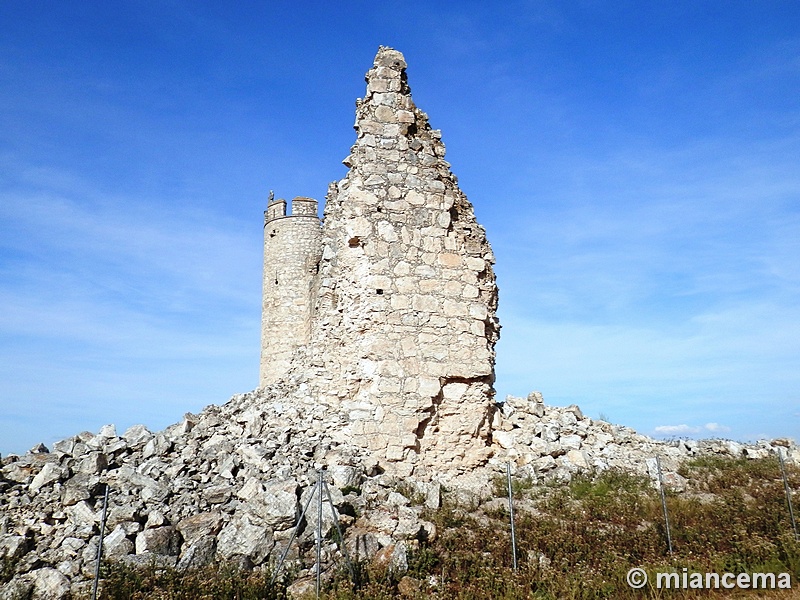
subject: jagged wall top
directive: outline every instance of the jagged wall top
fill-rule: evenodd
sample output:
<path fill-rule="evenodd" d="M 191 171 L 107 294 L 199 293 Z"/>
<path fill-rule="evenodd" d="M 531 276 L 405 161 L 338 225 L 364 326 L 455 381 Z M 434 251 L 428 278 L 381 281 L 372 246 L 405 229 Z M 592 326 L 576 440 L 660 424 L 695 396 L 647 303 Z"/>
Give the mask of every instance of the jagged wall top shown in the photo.
<path fill-rule="evenodd" d="M 445 147 L 441 140 L 441 132 L 430 128 L 427 115 L 415 106 L 407 80 L 406 71 L 407 64 L 402 54 L 394 49 L 381 46 L 375 58 L 374 65 L 366 74 L 367 89 L 365 97 L 356 101 L 356 119 L 354 127 L 357 133 L 357 141 L 351 149 L 351 154 L 342 162 L 363 177 L 364 188 L 379 188 L 387 183 L 396 187 L 387 189 L 390 197 L 397 197 L 399 181 L 387 181 L 378 175 L 383 170 L 378 164 L 407 164 L 426 168 L 439 167 L 437 175 L 451 180 L 455 186 L 456 181 L 449 169 L 449 164 L 444 161 Z M 424 183 L 421 177 L 406 177 L 402 184 L 411 189 L 422 189 Z M 437 191 L 445 190 L 436 185 Z"/>
<path fill-rule="evenodd" d="M 400 51 L 381 47 L 368 74 L 365 98 L 357 101 L 355 129 L 358 137 L 344 163 L 351 168 L 345 178 L 329 187 L 322 233 L 322 256 L 314 289 L 315 300 L 310 344 L 295 372 L 319 402 L 347 413 L 353 440 L 408 471 L 421 461 L 473 464 L 486 459 L 488 423 L 493 404 L 494 346 L 500 329 L 496 316 L 497 296 L 491 248 L 445 159 L 441 133 L 431 128 L 426 115 L 414 105 L 405 73 L 406 63 Z"/>

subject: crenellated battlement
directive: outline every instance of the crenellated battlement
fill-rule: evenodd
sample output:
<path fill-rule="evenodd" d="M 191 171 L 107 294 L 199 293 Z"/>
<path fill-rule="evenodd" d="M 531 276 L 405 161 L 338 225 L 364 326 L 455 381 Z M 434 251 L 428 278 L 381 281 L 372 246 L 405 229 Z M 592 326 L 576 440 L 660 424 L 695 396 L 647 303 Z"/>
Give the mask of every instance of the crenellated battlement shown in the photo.
<path fill-rule="evenodd" d="M 284 199 L 270 199 L 268 203 L 267 209 L 264 213 L 265 221 L 265 225 L 277 219 L 291 217 L 318 217 L 318 202 L 312 198 L 298 196 L 293 199 L 291 205 L 291 214 L 287 214 L 287 201 Z"/>
<path fill-rule="evenodd" d="M 318 217 L 318 204 L 316 200 L 308 197 L 295 197 L 292 201 L 292 216 L 309 216 Z"/>
<path fill-rule="evenodd" d="M 275 200 L 271 199 L 268 203 L 267 209 L 264 213 L 265 219 L 265 224 L 273 220 L 286 216 L 286 209 L 287 205 L 286 200 L 282 199 Z"/>

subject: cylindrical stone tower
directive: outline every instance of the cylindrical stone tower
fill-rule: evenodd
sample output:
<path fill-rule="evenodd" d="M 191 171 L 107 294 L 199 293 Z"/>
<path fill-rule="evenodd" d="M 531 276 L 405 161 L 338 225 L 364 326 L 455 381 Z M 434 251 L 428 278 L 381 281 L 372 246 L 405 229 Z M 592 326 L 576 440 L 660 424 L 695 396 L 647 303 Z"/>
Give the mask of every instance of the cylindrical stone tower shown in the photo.
<path fill-rule="evenodd" d="M 260 382 L 261 387 L 280 380 L 285 374 L 293 353 L 300 347 L 308 343 L 311 329 L 312 293 L 321 253 L 321 236 L 320 221 L 317 214 L 317 201 L 310 198 L 297 197 L 292 200 L 292 215 L 286 215 L 286 201 L 281 199 L 270 202 L 265 212 L 264 235 L 264 261 Z"/>

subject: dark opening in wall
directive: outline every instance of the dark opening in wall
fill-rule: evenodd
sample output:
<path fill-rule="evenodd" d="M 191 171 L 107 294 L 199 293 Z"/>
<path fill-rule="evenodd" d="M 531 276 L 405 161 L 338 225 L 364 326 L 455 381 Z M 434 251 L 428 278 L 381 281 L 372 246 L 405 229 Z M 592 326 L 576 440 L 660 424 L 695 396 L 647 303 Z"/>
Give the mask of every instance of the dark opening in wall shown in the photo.
<path fill-rule="evenodd" d="M 383 295 L 384 291 L 385 290 L 378 288 L 380 289 L 376 289 L 377 296 L 378 295 Z"/>

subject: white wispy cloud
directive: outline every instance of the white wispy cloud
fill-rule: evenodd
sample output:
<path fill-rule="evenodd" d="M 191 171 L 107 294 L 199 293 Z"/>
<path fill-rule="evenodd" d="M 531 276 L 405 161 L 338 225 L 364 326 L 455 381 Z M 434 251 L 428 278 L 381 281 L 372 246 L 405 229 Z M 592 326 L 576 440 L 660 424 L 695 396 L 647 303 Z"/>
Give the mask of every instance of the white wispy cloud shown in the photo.
<path fill-rule="evenodd" d="M 663 425 L 655 427 L 654 431 L 661 434 L 668 435 L 693 434 L 700 433 L 701 427 L 691 426 L 684 424 L 678 425 Z"/>
<path fill-rule="evenodd" d="M 710 432 L 717 433 L 724 433 L 732 431 L 730 427 L 713 422 L 705 424 L 704 429 Z"/>
<path fill-rule="evenodd" d="M 656 434 L 667 435 L 694 435 L 706 432 L 716 434 L 731 432 L 731 428 L 714 422 L 709 422 L 702 426 L 684 424 L 674 425 L 660 425 L 653 428 L 653 430 Z"/>

